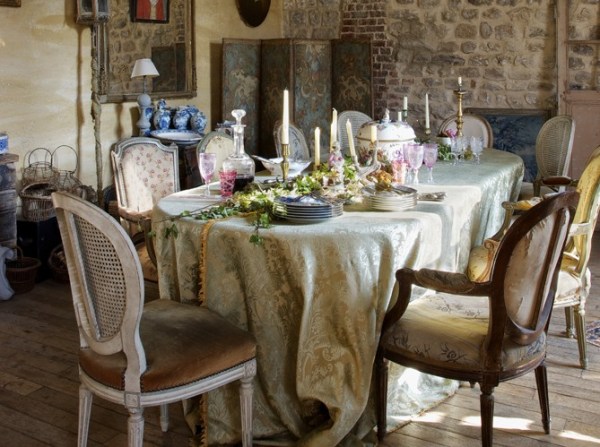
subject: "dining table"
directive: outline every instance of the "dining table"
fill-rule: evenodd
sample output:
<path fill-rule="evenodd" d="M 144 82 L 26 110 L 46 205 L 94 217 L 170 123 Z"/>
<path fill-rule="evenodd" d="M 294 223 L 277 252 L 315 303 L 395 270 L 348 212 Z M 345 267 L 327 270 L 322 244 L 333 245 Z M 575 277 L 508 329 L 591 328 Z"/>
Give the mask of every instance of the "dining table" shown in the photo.
<path fill-rule="evenodd" d="M 408 185 L 420 193 L 415 207 L 380 212 L 357 200 L 346 206 L 341 216 L 312 223 L 300 223 L 277 219 L 270 228 L 260 229 L 261 245 L 249 242 L 256 230 L 249 215 L 206 220 L 180 216 L 182 212 L 193 212 L 210 204 L 198 188 L 175 193 L 160 200 L 153 210 L 160 298 L 209 307 L 240 327 L 251 332 L 257 339 L 257 374 L 254 384 L 253 438 L 277 445 L 328 446 L 334 445 L 375 445 L 375 400 L 373 367 L 384 316 L 394 299 L 395 272 L 402 267 L 465 271 L 470 250 L 499 229 L 504 216 L 502 202 L 517 199 L 524 172 L 523 159 L 506 151 L 485 149 L 479 163 L 464 161 L 457 163 L 439 161 L 433 169 L 433 183 L 426 182 L 425 166 L 420 170 L 421 183 Z M 390 429 L 454 393 L 458 383 L 393 366 L 388 384 L 388 424 Z M 188 406 L 188 419 L 204 426 L 209 445 L 240 441 L 239 393 L 235 384 L 209 392 L 196 407 Z M 442 200 L 427 200 L 427 193 L 446 193 Z"/>

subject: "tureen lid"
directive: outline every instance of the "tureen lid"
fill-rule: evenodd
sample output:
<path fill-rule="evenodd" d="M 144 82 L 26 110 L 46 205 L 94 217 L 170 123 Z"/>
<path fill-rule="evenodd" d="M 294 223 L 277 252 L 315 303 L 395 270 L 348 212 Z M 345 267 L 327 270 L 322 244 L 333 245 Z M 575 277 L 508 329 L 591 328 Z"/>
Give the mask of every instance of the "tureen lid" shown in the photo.
<path fill-rule="evenodd" d="M 380 143 L 393 142 L 400 142 L 413 141 L 416 137 L 414 130 L 407 122 L 401 121 L 392 121 L 389 116 L 389 110 L 386 109 L 384 116 L 381 120 L 370 121 L 362 125 L 359 130 L 357 136 L 358 140 L 370 141 L 370 130 L 372 125 L 376 125 L 377 129 L 377 138 Z"/>

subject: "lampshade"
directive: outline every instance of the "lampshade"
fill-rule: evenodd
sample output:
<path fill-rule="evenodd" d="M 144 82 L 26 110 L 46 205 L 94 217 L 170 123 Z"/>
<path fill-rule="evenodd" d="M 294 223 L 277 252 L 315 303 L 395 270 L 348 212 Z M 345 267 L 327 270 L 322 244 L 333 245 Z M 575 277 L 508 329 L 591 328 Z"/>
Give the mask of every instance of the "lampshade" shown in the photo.
<path fill-rule="evenodd" d="M 136 60 L 131 76 L 131 78 L 147 76 L 150 77 L 155 77 L 160 76 L 156 68 L 151 59 L 145 58 Z"/>

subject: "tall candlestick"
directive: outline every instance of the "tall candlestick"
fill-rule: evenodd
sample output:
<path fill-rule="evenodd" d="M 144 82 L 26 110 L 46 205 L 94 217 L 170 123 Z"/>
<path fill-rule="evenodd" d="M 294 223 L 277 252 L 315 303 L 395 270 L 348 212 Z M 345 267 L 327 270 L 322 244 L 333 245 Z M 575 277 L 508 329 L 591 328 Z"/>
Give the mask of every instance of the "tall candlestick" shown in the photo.
<path fill-rule="evenodd" d="M 460 75 L 458 78 L 458 83 L 459 89 L 462 85 L 462 78 Z"/>
<path fill-rule="evenodd" d="M 333 107 L 332 116 L 331 128 L 330 143 L 330 147 L 332 151 L 335 145 L 335 142 L 337 142 L 337 110 Z"/>
<path fill-rule="evenodd" d="M 407 110 L 408 108 L 407 96 L 404 96 L 403 99 L 403 110 Z"/>
<path fill-rule="evenodd" d="M 349 148 L 351 157 L 354 158 L 356 155 L 355 147 L 354 142 L 354 138 L 353 134 L 352 127 L 350 120 L 348 119 L 346 123 L 346 129 L 347 131 Z"/>
<path fill-rule="evenodd" d="M 283 112 L 282 127 L 281 144 L 289 144 L 289 94 L 288 89 L 285 89 L 283 93 Z"/>
<path fill-rule="evenodd" d="M 317 168 L 320 164 L 320 128 L 316 127 L 314 131 L 314 136 L 315 140 L 314 145 L 314 167 Z"/>
<path fill-rule="evenodd" d="M 429 106 L 429 104 L 428 93 L 426 93 L 425 96 L 425 128 L 428 129 L 430 128 Z"/>

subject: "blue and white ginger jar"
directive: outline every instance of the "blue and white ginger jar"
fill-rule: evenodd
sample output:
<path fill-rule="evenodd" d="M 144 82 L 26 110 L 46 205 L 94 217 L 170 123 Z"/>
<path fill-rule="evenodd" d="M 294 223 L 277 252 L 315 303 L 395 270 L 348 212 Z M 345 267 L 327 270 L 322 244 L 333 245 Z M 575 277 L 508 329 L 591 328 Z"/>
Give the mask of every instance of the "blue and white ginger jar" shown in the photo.
<path fill-rule="evenodd" d="M 207 119 L 203 112 L 199 111 L 192 115 L 190 119 L 190 123 L 191 129 L 203 135 L 207 124 Z"/>
<path fill-rule="evenodd" d="M 154 114 L 152 122 L 153 125 L 156 130 L 162 130 L 169 129 L 171 122 L 171 111 L 166 105 L 166 100 L 162 99 L 158 101 L 157 109 Z"/>

